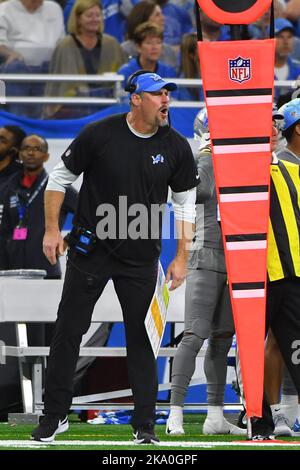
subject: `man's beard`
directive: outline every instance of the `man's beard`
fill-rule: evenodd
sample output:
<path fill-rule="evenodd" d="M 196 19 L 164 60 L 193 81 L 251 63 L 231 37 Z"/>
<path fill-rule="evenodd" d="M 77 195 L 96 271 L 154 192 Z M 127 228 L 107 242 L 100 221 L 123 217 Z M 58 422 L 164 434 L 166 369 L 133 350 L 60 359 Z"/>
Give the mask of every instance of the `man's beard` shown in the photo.
<path fill-rule="evenodd" d="M 162 122 L 161 120 L 159 126 L 162 127 L 168 126 L 169 124 L 168 118 L 164 119 Z"/>
<path fill-rule="evenodd" d="M 158 119 L 158 126 L 160 127 L 164 127 L 169 126 L 169 115 L 168 113 L 166 117 L 162 119 Z"/>

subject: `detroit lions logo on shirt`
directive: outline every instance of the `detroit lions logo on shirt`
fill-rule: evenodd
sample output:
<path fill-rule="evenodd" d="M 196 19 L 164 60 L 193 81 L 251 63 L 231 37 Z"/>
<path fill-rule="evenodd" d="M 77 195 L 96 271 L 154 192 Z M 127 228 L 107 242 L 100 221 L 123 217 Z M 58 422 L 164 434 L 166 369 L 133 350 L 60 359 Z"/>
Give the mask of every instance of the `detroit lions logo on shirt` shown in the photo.
<path fill-rule="evenodd" d="M 10 197 L 10 208 L 13 208 L 17 206 L 18 204 L 18 198 L 14 195 Z"/>
<path fill-rule="evenodd" d="M 153 156 L 151 156 L 153 165 L 160 163 L 163 163 L 164 161 L 164 157 L 160 154 L 156 155 L 155 157 Z"/>

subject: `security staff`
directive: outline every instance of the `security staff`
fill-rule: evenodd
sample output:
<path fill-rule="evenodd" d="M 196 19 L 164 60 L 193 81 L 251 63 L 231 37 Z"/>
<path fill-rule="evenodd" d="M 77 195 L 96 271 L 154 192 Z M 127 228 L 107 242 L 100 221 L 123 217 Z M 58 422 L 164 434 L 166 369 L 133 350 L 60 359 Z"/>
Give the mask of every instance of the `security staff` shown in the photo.
<path fill-rule="evenodd" d="M 123 311 L 127 344 L 128 370 L 134 401 L 134 411 L 131 423 L 134 429 L 135 443 L 154 443 L 159 442 L 154 432 L 154 413 L 158 386 L 157 381 L 156 363 L 144 324 L 145 317 L 155 289 L 161 237 L 161 218 L 153 223 L 152 216 L 156 209 L 167 202 L 168 186 L 172 188 L 175 214 L 178 224 L 179 236 L 176 256 L 168 268 L 166 280 L 172 280 L 171 289 L 178 287 L 185 279 L 188 244 L 193 236 L 193 225 L 195 217 L 195 189 L 199 179 L 190 146 L 184 138 L 168 125 L 169 92 L 177 89 L 176 84 L 165 81 L 157 74 L 139 71 L 130 76 L 125 88 L 130 94 L 131 109 L 128 114 L 115 115 L 87 126 L 73 142 L 63 155 L 62 160 L 51 175 L 46 194 L 46 231 L 44 239 L 44 252 L 51 263 L 55 263 L 57 254 L 63 253 L 64 244 L 57 222 L 66 187 L 83 172 L 83 181 L 80 192 L 78 209 L 75 216 L 75 227 L 68 239 L 70 246 L 66 277 L 48 364 L 45 395 L 45 417 L 31 435 L 35 440 L 52 441 L 56 435 L 68 429 L 67 413 L 72 401 L 72 380 L 81 338 L 89 326 L 94 306 L 109 279 L 113 280 L 115 289 Z M 141 216 L 133 218 L 139 210 Z"/>
<path fill-rule="evenodd" d="M 44 164 L 49 158 L 47 141 L 39 135 L 29 135 L 22 141 L 20 152 L 20 159 L 23 164 L 21 173 L 17 173 L 8 180 L 4 194 L 4 206 L 0 240 L 0 269 L 4 270 L 11 269 L 45 269 L 48 278 L 61 278 L 61 270 L 59 262 L 53 265 L 44 257 L 42 244 L 45 226 L 44 221 L 44 194 L 48 179 L 48 174 L 44 168 Z M 67 214 L 75 212 L 77 201 L 77 191 L 69 187 L 63 205 L 58 226 L 63 227 Z"/>
<path fill-rule="evenodd" d="M 44 206 L 43 197 L 48 179 L 48 175 L 44 168 L 44 164 L 48 159 L 48 145 L 44 138 L 37 135 L 27 136 L 18 126 L 8 126 L 0 129 L 0 149 L 10 144 L 11 150 L 8 155 L 6 150 L 7 159 L 12 158 L 11 162 L 6 165 L 6 174 L 11 173 L 10 178 L 6 178 L 0 194 L 3 199 L 3 215 L 0 233 L 0 270 L 19 269 L 40 269 L 46 271 L 48 280 L 62 277 L 59 262 L 52 266 L 44 255 L 42 246 L 44 231 Z M 21 402 L 18 363 L 10 359 L 1 372 L 1 392 L 0 396 L 3 411 L 10 405 L 10 411 L 22 411 L 19 401 Z M 45 346 L 49 345 L 53 329 L 53 324 L 37 323 L 31 323 L 27 325 L 28 342 L 29 346 Z M 67 193 L 60 220 L 60 227 L 62 227 L 68 213 L 75 211 L 77 199 L 77 192 L 71 187 Z M 15 344 L 15 325 L 1 324 L 0 329 L 0 339 L 8 344 Z M 13 156 L 18 155 L 22 163 L 18 163 Z M 7 410 L 4 414 L 4 420 L 7 416 Z M 21 136 L 22 140 L 18 140 Z"/>

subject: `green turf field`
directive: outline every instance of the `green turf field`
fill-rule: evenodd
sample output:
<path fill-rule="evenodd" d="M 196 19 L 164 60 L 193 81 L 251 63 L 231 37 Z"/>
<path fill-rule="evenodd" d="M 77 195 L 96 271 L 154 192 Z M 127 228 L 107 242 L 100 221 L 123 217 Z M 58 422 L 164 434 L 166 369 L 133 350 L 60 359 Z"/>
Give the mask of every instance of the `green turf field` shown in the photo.
<path fill-rule="evenodd" d="M 30 433 L 33 427 L 29 425 L 10 425 L 6 423 L 0 423 L 0 450 L 8 449 L 15 450 L 21 449 L 56 450 L 134 450 L 149 448 L 147 449 L 171 450 L 175 449 L 184 451 L 189 450 L 232 450 L 237 449 L 256 450 L 258 449 L 263 450 L 267 449 L 278 450 L 300 450 L 300 437 L 284 438 L 277 442 L 268 443 L 264 442 L 256 444 L 250 443 L 244 437 L 238 436 L 226 436 L 222 435 L 202 436 L 202 427 L 205 415 L 201 414 L 194 414 L 192 415 L 185 415 L 185 435 L 174 437 L 166 436 L 165 431 L 165 425 L 160 425 L 156 426 L 157 434 L 161 441 L 160 446 L 137 446 L 132 443 L 131 427 L 127 425 L 91 425 L 77 421 L 76 418 L 70 417 L 71 422 L 69 431 L 57 437 L 53 444 L 35 443 L 30 440 Z"/>

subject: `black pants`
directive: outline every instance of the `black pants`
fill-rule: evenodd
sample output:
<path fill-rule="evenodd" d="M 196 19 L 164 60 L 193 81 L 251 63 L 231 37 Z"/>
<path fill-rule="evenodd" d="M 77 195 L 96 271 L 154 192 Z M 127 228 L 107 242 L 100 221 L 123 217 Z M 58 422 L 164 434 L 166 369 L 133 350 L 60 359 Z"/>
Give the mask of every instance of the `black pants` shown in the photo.
<path fill-rule="evenodd" d="M 267 322 L 271 328 L 277 341 L 281 353 L 286 366 L 289 371 L 298 393 L 300 396 L 300 356 L 299 351 L 300 329 L 300 278 L 295 277 L 268 283 L 267 300 Z"/>
<path fill-rule="evenodd" d="M 150 266 L 137 267 L 126 264 L 111 256 L 105 260 L 97 259 L 97 277 L 87 274 L 87 269 L 83 270 L 89 266 L 89 260 L 79 259 L 79 263 L 68 262 L 63 291 L 54 332 L 47 369 L 45 399 L 45 413 L 66 414 L 71 404 L 73 395 L 72 382 L 79 351 L 82 336 L 89 328 L 94 307 L 109 279 L 112 278 L 116 292 L 122 308 L 125 327 L 127 348 L 128 373 L 133 393 L 134 405 L 134 411 L 131 423 L 133 427 L 154 423 L 155 407 L 158 389 L 156 363 L 144 324 L 145 317 L 155 289 L 157 274 L 157 261 Z M 95 267 L 95 255 L 92 261 Z M 94 272 L 91 266 L 89 273 Z"/>
<path fill-rule="evenodd" d="M 288 278 L 277 281 L 269 282 L 267 289 L 266 324 L 266 335 L 270 326 L 276 339 L 285 364 L 290 374 L 300 396 L 300 367 L 299 362 L 300 356 L 297 352 L 295 347 L 300 339 L 300 278 Z M 266 396 L 264 393 L 262 418 L 253 420 L 253 434 L 272 434 L 274 427 L 271 410 Z"/>

